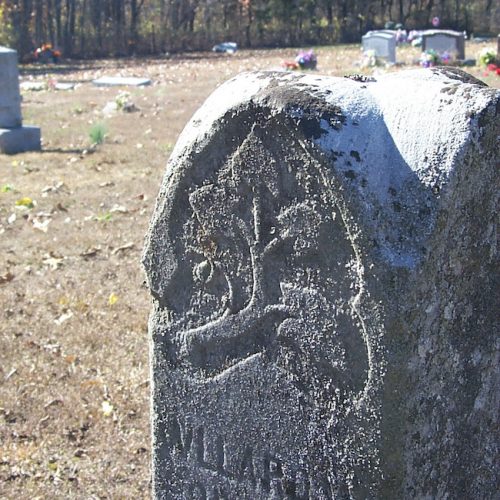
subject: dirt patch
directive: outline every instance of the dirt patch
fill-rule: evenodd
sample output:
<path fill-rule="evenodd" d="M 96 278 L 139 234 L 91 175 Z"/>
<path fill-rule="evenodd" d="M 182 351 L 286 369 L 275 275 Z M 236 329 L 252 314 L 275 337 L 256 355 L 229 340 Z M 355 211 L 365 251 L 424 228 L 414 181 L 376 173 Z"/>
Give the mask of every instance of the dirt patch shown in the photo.
<path fill-rule="evenodd" d="M 42 127 L 43 152 L 0 157 L 0 295 L 3 313 L 0 328 L 0 497 L 9 498 L 149 498 L 149 410 L 147 321 L 150 303 L 140 262 L 143 241 L 169 153 L 186 121 L 218 84 L 244 70 L 278 68 L 284 59 L 294 59 L 295 49 L 260 51 L 242 51 L 231 57 L 200 54 L 167 59 L 94 61 L 47 67 L 22 67 L 22 79 L 46 82 L 46 90 L 23 93 L 24 122 Z M 352 64 L 362 57 L 358 46 L 317 49 L 320 74 L 342 75 L 361 71 Z M 89 83 L 96 77 L 117 74 L 152 78 L 152 86 L 136 89 L 98 88 Z M 125 90 L 136 111 L 103 113 L 103 108 Z M 92 150 L 89 132 L 100 123 L 106 132 L 105 142 Z M 78 85 L 71 91 L 53 91 L 55 81 L 74 82 Z M 418 49 L 407 49 L 399 54 L 408 64 L 418 56 Z"/>

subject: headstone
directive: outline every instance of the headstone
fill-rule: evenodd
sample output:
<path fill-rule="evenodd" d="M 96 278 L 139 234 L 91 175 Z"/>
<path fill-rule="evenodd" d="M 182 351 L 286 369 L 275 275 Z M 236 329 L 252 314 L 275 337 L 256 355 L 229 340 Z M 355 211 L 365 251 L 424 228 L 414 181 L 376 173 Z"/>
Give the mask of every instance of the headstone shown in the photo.
<path fill-rule="evenodd" d="M 465 38 L 463 32 L 458 32 L 450 30 L 427 30 L 422 33 L 422 50 L 424 51 L 432 49 L 433 50 L 440 54 L 447 52 L 455 56 L 456 59 L 461 60 L 465 60 Z"/>
<path fill-rule="evenodd" d="M 371 50 L 374 51 L 377 57 L 387 59 L 388 62 L 392 63 L 396 63 L 396 37 L 394 33 L 383 31 L 369 31 L 362 38 L 362 46 L 364 52 Z"/>
<path fill-rule="evenodd" d="M 153 495 L 154 499 L 199 499 L 494 498 L 498 491 L 498 395 L 500 391 L 498 364 L 498 256 L 495 245 L 498 208 L 498 151 L 500 93 L 458 70 L 420 69 L 368 79 L 358 76 L 347 79 L 273 72 L 242 74 L 215 91 L 183 131 L 169 162 L 146 243 L 144 262 L 154 303 L 150 321 L 152 376 Z"/>
<path fill-rule="evenodd" d="M 17 52 L 13 50 L 0 46 L 0 128 L 7 127 L 12 128 L 22 126 L 21 107 L 21 100 L 19 88 L 19 77 L 17 63 Z"/>
<path fill-rule="evenodd" d="M 22 126 L 21 104 L 21 100 L 19 84 L 19 76 L 17 64 L 17 51 L 0 46 L 0 153 L 4 153 L 11 154 L 24 151 L 36 150 L 40 150 L 40 129 L 32 126 Z"/>
<path fill-rule="evenodd" d="M 146 78 L 130 77 L 102 77 L 97 79 L 92 82 L 95 86 L 102 86 L 106 87 L 121 86 L 135 86 L 137 87 L 151 85 L 151 80 Z"/>

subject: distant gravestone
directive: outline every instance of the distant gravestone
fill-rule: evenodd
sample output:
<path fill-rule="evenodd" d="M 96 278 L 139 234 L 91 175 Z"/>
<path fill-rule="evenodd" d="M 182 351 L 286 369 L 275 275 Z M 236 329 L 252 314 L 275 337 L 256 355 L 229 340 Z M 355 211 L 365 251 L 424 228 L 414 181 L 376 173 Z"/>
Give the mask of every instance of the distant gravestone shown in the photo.
<path fill-rule="evenodd" d="M 433 50 L 440 54 L 447 52 L 454 56 L 459 60 L 465 60 L 465 38 L 463 33 L 449 30 L 427 30 L 422 33 L 422 51 Z"/>
<path fill-rule="evenodd" d="M 0 153 L 4 153 L 11 154 L 20 152 L 40 149 L 40 130 L 38 127 L 26 126 L 22 126 L 21 105 L 21 99 L 19 87 L 19 76 L 17 64 L 17 51 L 0 46 Z"/>
<path fill-rule="evenodd" d="M 498 207 L 498 146 L 500 93 L 459 71 L 433 69 L 384 75 L 377 81 L 277 73 L 246 73 L 221 86 L 204 104 L 181 135 L 170 160 L 147 239 L 144 262 L 154 303 L 150 324 L 152 355 L 153 497 L 159 499 L 493 498 L 498 491 L 498 396 L 500 388 L 497 356 L 498 315 L 496 230 Z"/>
<path fill-rule="evenodd" d="M 0 128 L 6 127 L 11 128 L 22 126 L 21 107 L 21 100 L 19 88 L 19 77 L 17 65 L 17 52 L 0 46 Z"/>
<path fill-rule="evenodd" d="M 394 33 L 383 31 L 371 31 L 362 36 L 362 43 L 363 51 L 366 52 L 370 50 L 374 52 L 377 57 L 386 59 L 390 63 L 396 63 L 396 37 Z"/>

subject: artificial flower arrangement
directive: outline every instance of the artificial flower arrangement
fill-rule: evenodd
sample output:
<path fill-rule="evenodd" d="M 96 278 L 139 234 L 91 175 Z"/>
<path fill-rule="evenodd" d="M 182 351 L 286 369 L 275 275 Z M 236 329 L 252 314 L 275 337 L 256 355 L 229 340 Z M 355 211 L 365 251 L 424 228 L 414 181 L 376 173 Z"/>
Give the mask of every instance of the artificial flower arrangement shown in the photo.
<path fill-rule="evenodd" d="M 317 60 L 316 56 L 312 50 L 306 51 L 300 51 L 296 57 L 294 61 L 284 61 L 282 65 L 287 69 L 295 70 L 300 69 L 309 69 L 314 70 L 317 66 Z"/>
<path fill-rule="evenodd" d="M 384 63 L 376 56 L 376 54 L 375 50 L 368 50 L 363 53 L 363 58 L 361 63 L 361 67 L 366 68 L 380 66 Z"/>
<path fill-rule="evenodd" d="M 496 53 L 494 48 L 490 47 L 485 47 L 480 51 L 479 56 L 479 62 L 482 66 L 486 66 L 486 67 L 491 64 L 494 64 L 496 60 Z"/>
<path fill-rule="evenodd" d="M 500 76 L 500 67 L 493 63 L 489 64 L 488 64 L 484 73 L 484 76 L 489 76 L 490 73 L 493 73 L 497 75 L 498 76 Z"/>
<path fill-rule="evenodd" d="M 484 70 L 483 76 L 489 76 L 491 72 L 495 74 L 500 77 L 500 66 L 496 64 L 496 53 L 494 48 L 488 47 L 484 47 L 479 54 L 479 62 L 481 65 L 486 67 L 485 72 Z"/>
<path fill-rule="evenodd" d="M 451 64 L 453 59 L 451 54 L 449 52 L 445 52 L 441 54 L 432 49 L 429 49 L 422 53 L 420 59 L 420 65 L 425 68 L 441 65 L 447 65 Z"/>

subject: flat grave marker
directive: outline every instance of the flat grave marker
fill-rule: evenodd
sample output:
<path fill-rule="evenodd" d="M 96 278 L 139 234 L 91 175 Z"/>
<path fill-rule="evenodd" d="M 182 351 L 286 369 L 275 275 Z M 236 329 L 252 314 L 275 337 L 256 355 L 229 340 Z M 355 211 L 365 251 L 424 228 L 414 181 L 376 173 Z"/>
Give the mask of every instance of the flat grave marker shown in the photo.
<path fill-rule="evenodd" d="M 119 86 L 133 86 L 138 87 L 143 86 L 147 86 L 151 84 L 151 80 L 147 78 L 131 77 L 109 77 L 105 76 L 94 80 L 92 83 L 96 86 L 108 87 Z"/>

